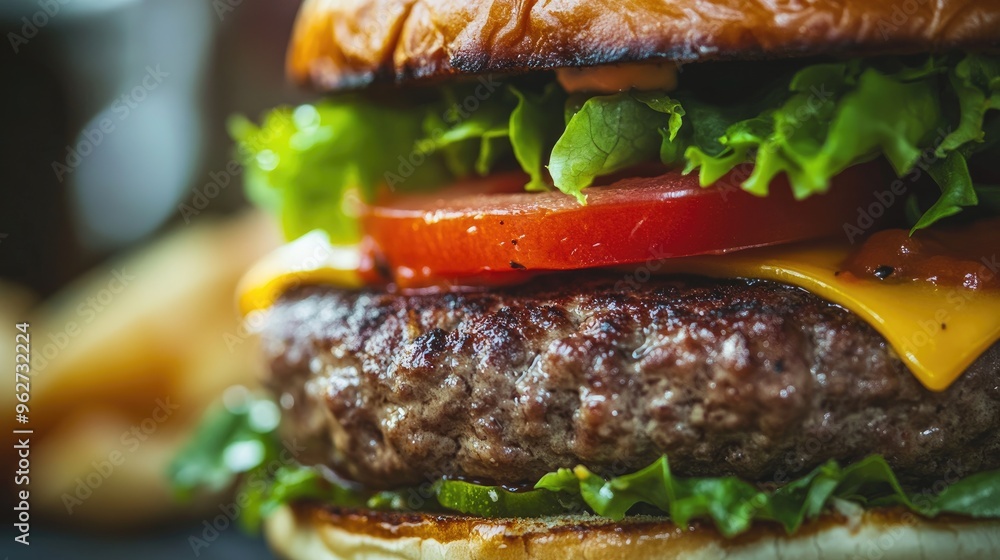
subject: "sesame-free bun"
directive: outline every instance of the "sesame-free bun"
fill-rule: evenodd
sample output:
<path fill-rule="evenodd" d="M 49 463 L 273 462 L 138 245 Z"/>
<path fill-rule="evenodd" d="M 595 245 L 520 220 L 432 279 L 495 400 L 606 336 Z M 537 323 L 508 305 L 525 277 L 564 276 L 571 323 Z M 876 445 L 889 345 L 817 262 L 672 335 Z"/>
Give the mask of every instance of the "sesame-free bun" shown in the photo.
<path fill-rule="evenodd" d="M 929 521 L 900 510 L 880 510 L 848 515 L 831 514 L 802 528 L 794 536 L 787 536 L 779 525 L 758 523 L 752 530 L 728 541 L 711 527 L 697 524 L 683 530 L 664 518 L 637 516 L 618 522 L 582 515 L 529 519 L 486 519 L 453 515 L 348 511 L 305 504 L 280 509 L 267 520 L 266 535 L 274 551 L 287 560 L 438 559 L 460 560 L 467 559 L 497 560 L 590 558 L 604 560 L 684 559 L 691 560 L 726 558 L 732 560 L 791 558 L 799 560 L 865 558 L 884 560 L 923 558 L 946 558 L 959 560 L 1000 559 L 1000 521 L 975 521 L 956 517 Z"/>
<path fill-rule="evenodd" d="M 631 62 L 654 59 L 687 62 L 715 59 L 743 59 L 842 54 L 897 54 L 996 46 L 1000 39 L 1000 0 L 797 0 L 793 1 L 743 0 L 552 0 L 544 2 L 501 0 L 306 0 L 300 12 L 288 57 L 289 72 L 294 80 L 324 90 L 355 88 L 378 82 L 397 83 L 466 74 L 522 71 Z"/>

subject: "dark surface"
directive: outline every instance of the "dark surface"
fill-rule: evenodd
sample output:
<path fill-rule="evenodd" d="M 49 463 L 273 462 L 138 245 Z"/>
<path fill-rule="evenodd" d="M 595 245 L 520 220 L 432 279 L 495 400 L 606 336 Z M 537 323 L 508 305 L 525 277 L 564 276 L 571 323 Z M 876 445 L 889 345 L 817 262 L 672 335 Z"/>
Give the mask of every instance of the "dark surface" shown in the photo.
<path fill-rule="evenodd" d="M 269 550 L 261 538 L 250 537 L 235 529 L 220 532 L 218 537 L 205 547 L 199 547 L 196 554 L 188 539 L 192 536 L 202 537 L 203 527 L 193 524 L 189 527 L 178 527 L 168 530 L 153 531 L 129 536 L 97 535 L 83 532 L 69 533 L 38 527 L 32 527 L 29 546 L 17 544 L 9 537 L 0 548 L 0 556 L 10 560 L 172 560 L 192 558 L 203 560 L 274 560 L 275 556 Z"/>
<path fill-rule="evenodd" d="M 519 288 L 484 293 L 410 296 L 310 287 L 292 291 L 275 307 L 263 334 L 264 348 L 272 366 L 271 387 L 294 398 L 293 414 L 297 436 L 312 435 L 323 452 L 318 459 L 371 486 L 410 485 L 445 475 L 511 484 L 536 481 L 545 472 L 581 463 L 606 476 L 635 471 L 666 452 L 675 471 L 687 475 L 739 475 L 753 480 L 781 482 L 828 459 L 855 460 L 872 453 L 883 453 L 905 479 L 947 479 L 1000 464 L 1000 346 L 994 346 L 948 391 L 936 394 L 924 389 L 895 356 L 882 337 L 859 318 L 800 289 L 762 281 L 687 279 L 655 279 L 626 294 L 614 289 L 619 276 L 556 275 Z"/>

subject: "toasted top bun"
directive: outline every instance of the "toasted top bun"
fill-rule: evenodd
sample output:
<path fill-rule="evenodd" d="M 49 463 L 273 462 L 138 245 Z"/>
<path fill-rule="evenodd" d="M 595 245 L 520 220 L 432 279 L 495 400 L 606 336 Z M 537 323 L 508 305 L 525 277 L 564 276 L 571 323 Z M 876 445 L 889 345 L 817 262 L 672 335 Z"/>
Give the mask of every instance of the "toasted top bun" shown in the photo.
<path fill-rule="evenodd" d="M 632 62 L 652 59 L 685 62 L 712 59 L 739 59 L 836 54 L 897 54 L 995 46 L 1000 40 L 1000 0 L 827 0 L 775 2 L 764 0 L 563 0 L 528 2 L 507 0 L 306 0 L 300 13 L 289 52 L 288 69 L 293 80 L 325 90 L 355 88 L 378 82 L 404 82 L 465 74 L 507 72 Z"/>
<path fill-rule="evenodd" d="M 732 560 L 791 558 L 802 560 L 844 558 L 877 558 L 881 560 L 925 558 L 947 558 L 963 560 L 1000 558 L 1000 522 L 951 518 L 928 521 L 902 510 L 859 511 L 851 515 L 831 514 L 788 537 L 777 524 L 757 524 L 751 531 L 731 540 L 724 539 L 711 527 L 697 524 L 685 530 L 662 518 L 638 516 L 619 522 L 581 515 L 531 519 L 486 519 L 461 516 L 347 511 L 300 504 L 294 508 L 283 508 L 267 519 L 266 536 L 276 552 L 288 560 L 349 560 L 366 558 L 427 560 L 467 558 L 489 560 L 595 558 L 602 560 L 684 559 L 689 560 L 726 558 Z"/>

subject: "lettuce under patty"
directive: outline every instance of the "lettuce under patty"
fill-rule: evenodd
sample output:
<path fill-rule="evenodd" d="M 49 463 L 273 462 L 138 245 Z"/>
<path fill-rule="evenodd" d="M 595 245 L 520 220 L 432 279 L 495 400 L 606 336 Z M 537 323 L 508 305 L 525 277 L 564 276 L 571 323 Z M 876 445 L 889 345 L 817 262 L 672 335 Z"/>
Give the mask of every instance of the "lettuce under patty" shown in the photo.
<path fill-rule="evenodd" d="M 947 484 L 943 489 L 918 492 L 905 490 L 882 457 L 874 455 L 844 467 L 831 460 L 799 478 L 776 485 L 757 485 L 735 477 L 687 478 L 672 474 L 667 456 L 634 473 L 607 480 L 580 466 L 546 474 L 530 490 L 520 491 L 456 480 L 430 480 L 422 486 L 375 493 L 334 477 L 328 470 L 300 465 L 294 458 L 300 450 L 297 441 L 280 443 L 275 433 L 277 405 L 266 399 L 250 396 L 245 401 L 211 411 L 191 442 L 175 460 L 170 473 L 177 492 L 184 497 L 200 489 L 216 491 L 242 481 L 237 490 L 240 520 L 245 530 L 256 531 L 264 518 L 285 503 L 311 501 L 344 507 L 402 511 L 451 512 L 491 518 L 535 517 L 586 512 L 617 521 L 636 513 L 668 516 L 681 527 L 696 519 L 712 523 L 725 538 L 740 535 L 758 521 L 779 522 L 790 535 L 807 522 L 836 507 L 843 509 L 845 504 L 866 507 L 899 506 L 927 518 L 948 512 L 977 518 L 1000 519 L 1000 471 L 981 472 Z"/>
<path fill-rule="evenodd" d="M 926 227 L 979 203 L 979 193 L 989 187 L 973 183 L 967 162 L 975 156 L 996 160 L 1000 127 L 1000 58 L 979 54 L 863 59 L 772 69 L 765 63 L 745 63 L 744 76 L 729 76 L 732 66 L 701 65 L 701 70 L 682 73 L 679 90 L 569 97 L 552 81 L 498 82 L 490 78 L 419 93 L 414 101 L 377 102 L 355 98 L 326 99 L 313 105 L 274 109 L 259 126 L 239 116 L 231 121 L 230 130 L 247 171 L 246 183 L 250 199 L 279 213 L 287 236 L 293 238 L 313 229 L 325 229 L 334 242 L 349 243 L 359 239 L 355 200 L 373 200 L 382 188 L 408 193 L 443 186 L 458 176 L 485 175 L 505 167 L 520 167 L 529 175 L 528 190 L 557 189 L 586 203 L 586 188 L 600 177 L 642 162 L 657 161 L 698 173 L 701 184 L 708 187 L 740 163 L 753 162 L 753 173 L 741 184 L 745 190 L 764 197 L 774 176 L 785 173 L 798 199 L 827 191 L 832 177 L 849 166 L 879 157 L 886 158 L 900 177 L 926 170 L 940 188 L 940 195 L 925 208 L 911 201 L 914 229 Z"/>

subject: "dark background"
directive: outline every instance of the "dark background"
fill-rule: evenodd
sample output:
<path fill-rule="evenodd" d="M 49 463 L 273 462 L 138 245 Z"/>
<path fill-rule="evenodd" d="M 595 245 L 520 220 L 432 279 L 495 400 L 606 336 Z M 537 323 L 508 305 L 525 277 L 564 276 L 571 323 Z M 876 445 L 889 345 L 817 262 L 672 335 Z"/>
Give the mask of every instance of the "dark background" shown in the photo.
<path fill-rule="evenodd" d="M 231 146 L 225 130 L 225 117 L 236 112 L 256 117 L 266 108 L 307 98 L 284 80 L 284 55 L 298 0 L 5 0 L 0 6 L 0 124 L 0 234 L 0 278 L 16 281 L 45 297 L 106 257 L 141 243 L 181 216 L 176 206 L 190 195 L 192 188 L 206 181 L 210 170 L 226 168 Z M 117 125 L 82 163 L 59 180 L 52 164 L 67 162 L 67 147 L 78 147 L 83 130 L 98 130 L 101 114 Z M 170 74 L 123 118 L 124 105 L 113 103 L 141 84 L 149 66 Z M 239 188 L 229 188 L 205 212 L 228 213 L 245 204 Z M 59 11 L 49 17 L 42 5 L 58 5 Z"/>

